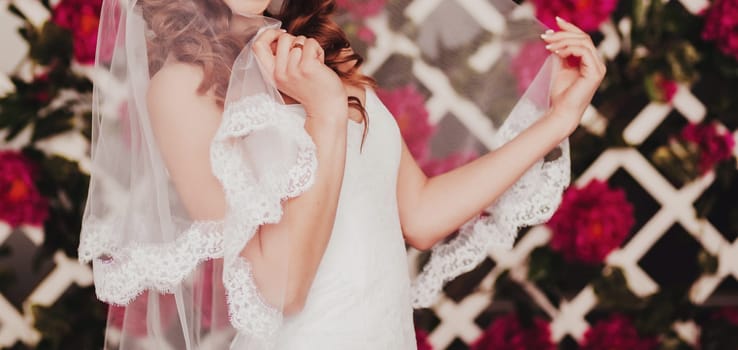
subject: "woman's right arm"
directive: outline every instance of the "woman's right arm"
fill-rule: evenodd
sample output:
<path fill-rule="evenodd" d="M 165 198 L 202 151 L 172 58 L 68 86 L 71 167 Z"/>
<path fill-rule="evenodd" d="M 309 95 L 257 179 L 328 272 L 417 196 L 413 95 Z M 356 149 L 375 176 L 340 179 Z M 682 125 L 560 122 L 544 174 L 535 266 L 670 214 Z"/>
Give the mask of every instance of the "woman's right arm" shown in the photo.
<path fill-rule="evenodd" d="M 346 94 L 339 77 L 322 63 L 322 51 L 316 41 L 291 36 L 278 31 L 267 31 L 258 40 L 253 50 L 268 73 L 272 71 L 280 90 L 302 103 L 308 115 L 304 126 L 316 146 L 318 167 L 313 186 L 299 196 L 284 202 L 283 217 L 279 223 L 262 225 L 241 254 L 251 263 L 253 276 L 265 299 L 273 305 L 282 305 L 285 313 L 294 313 L 301 310 L 318 269 L 332 232 L 341 186 L 345 161 L 348 108 Z M 202 71 L 196 67 L 182 64 L 176 64 L 163 68 L 151 81 L 148 93 L 148 101 L 154 132 L 174 185 L 192 218 L 202 220 L 222 218 L 226 207 L 222 187 L 210 171 L 209 145 L 219 125 L 221 112 L 211 97 L 197 95 L 197 88 L 202 78 Z M 304 42 L 302 49 L 293 49 L 294 40 Z"/>
<path fill-rule="evenodd" d="M 279 90 L 302 104 L 307 114 L 305 128 L 316 146 L 318 167 L 313 186 L 299 196 L 286 202 L 282 219 L 278 225 L 263 225 L 253 243 L 248 246 L 244 253 L 257 270 L 261 262 L 265 268 L 255 272 L 257 284 L 260 279 L 259 273 L 263 273 L 263 280 L 271 278 L 268 267 L 279 267 L 283 261 L 285 253 L 289 254 L 286 270 L 287 274 L 284 299 L 284 309 L 286 313 L 294 313 L 302 309 L 328 243 L 333 228 L 344 171 L 348 114 L 347 96 L 342 82 L 336 73 L 324 64 L 323 50 L 317 41 L 303 37 L 296 37 L 279 30 L 271 30 L 264 33 L 255 41 L 253 49 L 266 74 L 272 74 Z"/>

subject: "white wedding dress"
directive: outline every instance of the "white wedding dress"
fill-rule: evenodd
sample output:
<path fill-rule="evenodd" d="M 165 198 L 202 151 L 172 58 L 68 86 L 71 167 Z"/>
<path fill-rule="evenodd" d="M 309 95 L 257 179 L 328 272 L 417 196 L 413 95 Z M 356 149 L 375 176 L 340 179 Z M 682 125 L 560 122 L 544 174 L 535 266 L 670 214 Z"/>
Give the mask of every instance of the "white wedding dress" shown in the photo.
<path fill-rule="evenodd" d="M 396 190 L 401 151 L 401 136 L 395 120 L 373 91 L 367 90 L 365 106 L 369 121 L 368 131 L 362 148 L 363 125 L 349 120 L 348 127 L 345 172 L 332 234 L 303 310 L 299 314 L 285 319 L 277 337 L 278 350 L 326 350 L 367 349 L 404 350 L 416 348 L 410 294 L 410 284 L 405 246 L 400 224 Z M 305 114 L 299 105 L 292 105 L 297 112 Z"/>
<path fill-rule="evenodd" d="M 95 68 L 110 73 L 113 84 L 96 83 L 93 104 L 90 189 L 83 219 L 78 253 L 81 263 L 92 263 L 95 288 L 99 300 L 121 306 L 108 323 L 107 349 L 212 349 L 261 350 L 416 349 L 412 307 L 430 307 L 442 293 L 444 283 L 468 271 L 486 259 L 491 246 L 512 247 L 518 228 L 543 222 L 552 216 L 569 181 L 568 143 L 561 144 L 559 157 L 539 162 L 480 215 L 461 227 L 458 234 L 436 245 L 423 269 L 411 283 L 397 200 L 397 180 L 402 148 L 401 136 L 395 120 L 373 91 L 367 89 L 368 130 L 362 146 L 364 125 L 349 121 L 345 171 L 333 231 L 302 311 L 294 316 L 283 316 L 281 307 L 264 301 L 279 301 L 285 292 L 284 281 L 289 275 L 282 254 L 290 248 L 289 233 L 275 236 L 274 253 L 262 260 L 254 259 L 245 248 L 262 225 L 281 221 L 284 201 L 298 196 L 312 186 L 318 166 L 315 145 L 303 127 L 305 114 L 300 105 L 284 106 L 272 79 L 264 76 L 249 43 L 233 62 L 219 126 L 209 146 L 209 166 L 226 198 L 224 218 L 209 222 L 194 219 L 169 176 L 166 159 L 153 126 L 147 91 L 156 68 L 149 59 L 162 52 L 174 52 L 174 48 L 153 40 L 157 34 L 133 2 L 122 11 L 119 1 L 104 1 L 100 37 L 114 43 L 110 57 L 99 55 Z M 497 114 L 508 116 L 496 131 L 493 144 L 499 147 L 537 120 L 548 107 L 548 92 L 555 61 L 548 59 L 524 94 L 516 83 L 490 91 L 489 101 L 519 101 L 510 111 L 502 110 Z M 183 12 L 182 23 L 193 23 L 193 32 L 182 31 L 200 41 L 205 32 L 215 47 L 231 45 L 218 39 L 231 37 L 208 25 L 214 22 L 205 11 L 194 16 Z M 270 18 L 249 15 L 254 36 L 260 30 L 280 27 L 280 23 Z M 513 48 L 538 35 L 521 35 L 518 29 L 499 47 Z M 494 71 L 506 71 L 515 50 L 507 50 Z M 252 269 L 249 260 L 265 263 Z M 170 135 L 179 140 L 181 129 Z M 528 26 L 538 34 L 538 25 Z"/>

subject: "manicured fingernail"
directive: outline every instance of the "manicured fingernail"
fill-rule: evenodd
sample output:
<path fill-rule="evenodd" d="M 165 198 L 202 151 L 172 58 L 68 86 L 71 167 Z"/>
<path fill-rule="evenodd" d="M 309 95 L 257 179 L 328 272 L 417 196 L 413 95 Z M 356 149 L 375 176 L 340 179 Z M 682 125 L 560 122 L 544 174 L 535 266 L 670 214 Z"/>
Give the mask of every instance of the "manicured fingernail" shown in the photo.
<path fill-rule="evenodd" d="M 555 33 L 555 31 L 551 29 L 548 29 L 545 33 L 546 35 L 550 35 L 554 33 Z"/>
<path fill-rule="evenodd" d="M 552 46 L 551 44 L 547 45 L 544 47 L 548 50 L 549 50 L 553 47 Z"/>
<path fill-rule="evenodd" d="M 558 16 L 556 16 L 556 20 L 560 22 L 566 22 L 564 19 Z"/>

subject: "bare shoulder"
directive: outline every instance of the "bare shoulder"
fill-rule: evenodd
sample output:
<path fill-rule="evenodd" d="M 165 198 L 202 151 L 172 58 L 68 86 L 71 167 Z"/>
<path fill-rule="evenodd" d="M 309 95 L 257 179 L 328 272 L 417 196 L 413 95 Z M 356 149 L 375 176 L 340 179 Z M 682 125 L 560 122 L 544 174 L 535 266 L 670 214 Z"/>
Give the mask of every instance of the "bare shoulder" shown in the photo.
<path fill-rule="evenodd" d="M 217 113 L 218 108 L 212 96 L 199 94 L 197 90 L 204 76 L 202 69 L 195 65 L 183 63 L 172 63 L 164 66 L 151 78 L 147 93 L 147 104 L 153 119 L 175 117 L 180 119 L 189 115 L 207 113 Z"/>

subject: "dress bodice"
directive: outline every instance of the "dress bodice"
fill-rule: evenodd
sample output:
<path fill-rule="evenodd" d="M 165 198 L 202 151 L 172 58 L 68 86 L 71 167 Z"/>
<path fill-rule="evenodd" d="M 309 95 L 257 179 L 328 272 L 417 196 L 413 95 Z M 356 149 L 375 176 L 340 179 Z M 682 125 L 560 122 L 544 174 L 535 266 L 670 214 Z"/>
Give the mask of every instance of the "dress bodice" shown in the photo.
<path fill-rule="evenodd" d="M 367 134 L 362 143 L 364 125 L 352 121 L 348 122 L 346 165 L 333 231 L 302 312 L 287 319 L 280 332 L 278 349 L 290 350 L 307 349 L 415 349 L 406 254 L 399 218 L 396 193 L 397 180 L 401 151 L 401 136 L 394 119 L 372 90 L 368 90 L 365 105 L 369 121 Z"/>

